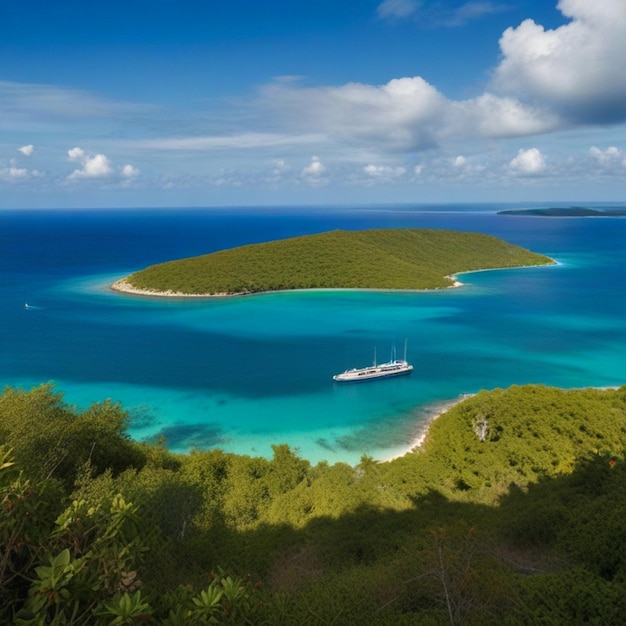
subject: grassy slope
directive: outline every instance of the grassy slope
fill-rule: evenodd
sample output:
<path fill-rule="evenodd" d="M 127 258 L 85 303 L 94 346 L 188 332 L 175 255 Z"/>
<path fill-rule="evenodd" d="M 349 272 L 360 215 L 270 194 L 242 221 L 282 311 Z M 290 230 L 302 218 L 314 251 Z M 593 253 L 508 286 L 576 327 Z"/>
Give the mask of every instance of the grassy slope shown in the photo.
<path fill-rule="evenodd" d="M 159 291 L 171 291 L 189 294 L 250 293 L 283 289 L 334 288 L 422 289 L 449 287 L 452 282 L 448 277 L 452 273 L 482 269 L 548 264 L 550 259 L 488 235 L 441 230 L 391 229 L 377 229 L 351 232 L 341 230 L 265 243 L 248 245 L 211 254 L 154 265 L 128 276 L 127 282 L 137 288 Z"/>

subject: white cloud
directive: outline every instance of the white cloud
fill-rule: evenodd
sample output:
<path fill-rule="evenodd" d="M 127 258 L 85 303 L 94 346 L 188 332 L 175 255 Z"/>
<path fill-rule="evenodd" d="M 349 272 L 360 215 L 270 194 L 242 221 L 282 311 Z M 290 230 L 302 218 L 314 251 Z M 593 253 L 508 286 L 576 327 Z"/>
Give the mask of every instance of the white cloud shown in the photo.
<path fill-rule="evenodd" d="M 290 85 L 271 85 L 262 91 L 262 104 L 271 110 L 274 116 L 286 124 L 290 124 L 299 133 L 302 128 L 317 128 L 326 140 L 339 142 L 343 144 L 362 143 L 393 151 L 407 151 L 436 146 L 436 129 L 440 128 L 447 101 L 439 92 L 420 77 L 393 79 L 384 85 L 376 86 L 359 83 L 350 83 L 337 87 L 301 88 Z"/>
<path fill-rule="evenodd" d="M 262 182 L 269 183 L 273 185 L 284 182 L 287 174 L 292 170 L 291 166 L 283 159 L 271 159 L 271 167 L 262 174 Z"/>
<path fill-rule="evenodd" d="M 287 162 L 282 159 L 274 159 L 272 162 L 273 166 L 270 172 L 270 176 L 275 180 L 279 179 L 292 170 Z"/>
<path fill-rule="evenodd" d="M 483 165 L 474 163 L 469 159 L 462 155 L 458 155 L 447 162 L 452 166 L 451 176 L 461 179 L 470 179 L 481 173 L 485 169 Z"/>
<path fill-rule="evenodd" d="M 359 83 L 350 83 L 337 87 L 302 88 L 296 85 L 272 84 L 262 90 L 259 106 L 282 124 L 291 127 L 295 137 L 310 137 L 309 129 L 315 128 L 318 134 L 315 138 L 322 142 L 353 150 L 356 145 L 365 146 L 375 157 L 381 153 L 397 153 L 419 151 L 437 147 L 449 140 L 463 139 L 517 137 L 553 131 L 559 127 L 559 118 L 544 108 L 524 104 L 515 98 L 486 93 L 476 98 L 460 101 L 449 100 L 421 77 L 394 79 L 383 85 L 370 85 Z"/>
<path fill-rule="evenodd" d="M 75 147 L 67 151 L 69 160 L 74 161 L 83 161 L 84 157 L 85 157 L 85 153 L 83 149 L 79 147 Z"/>
<path fill-rule="evenodd" d="M 623 60 L 626 56 L 626 2 L 622 0 L 559 0 L 558 7 L 571 22 L 550 31 L 528 18 L 516 28 L 507 28 L 500 40 L 500 47 L 504 58 L 495 71 L 494 86 L 505 93 L 548 107 L 561 117 L 565 124 L 602 124 L 626 121 L 626 74 L 623 70 Z"/>
<path fill-rule="evenodd" d="M 452 100 L 420 76 L 399 77 L 381 84 L 352 83 L 307 87 L 300 76 L 280 76 L 270 85 L 261 88 L 254 102 L 240 100 L 228 110 L 192 108 L 177 111 L 112 103 L 88 93 L 41 85 L 21 85 L 0 81 L 0 131 L 8 128 L 13 135 L 4 142 L 17 158 L 0 164 L 2 180 L 27 180 L 33 173 L 20 167 L 35 148 L 18 143 L 37 140 L 37 162 L 45 162 L 70 135 L 79 145 L 88 145 L 83 137 L 100 137 L 99 154 L 75 147 L 68 151 L 64 174 L 46 178 L 50 184 L 68 175 L 71 180 L 98 180 L 129 187 L 140 172 L 132 163 L 137 163 L 157 181 L 174 181 L 178 188 L 200 188 L 204 185 L 253 187 L 259 185 L 348 184 L 399 181 L 445 186 L 446 181 L 470 181 L 485 185 L 503 180 L 510 184 L 512 173 L 522 177 L 541 174 L 541 181 L 563 178 L 578 180 L 575 175 L 623 181 L 626 152 L 622 131 L 607 124 L 626 119 L 626 73 L 621 70 L 626 53 L 626 0 L 560 0 L 558 6 L 568 22 L 552 30 L 529 19 L 506 30 L 500 41 L 502 57 L 487 91 Z M 499 0 L 448 3 L 405 0 L 377 0 L 379 18 L 425 20 L 437 26 L 455 26 L 504 9 Z M 552 139 L 508 140 L 564 131 Z M 604 127 L 590 134 L 573 130 L 603 123 Z M 517 152 L 520 144 L 537 147 Z M 167 174 L 157 169 L 166 162 Z M 158 136 L 167 127 L 169 136 Z M 544 153 L 550 155 L 547 169 Z"/>
<path fill-rule="evenodd" d="M 93 157 L 88 157 L 84 163 L 84 167 L 80 175 L 88 178 L 97 177 L 101 177 L 110 175 L 112 171 L 108 158 L 102 154 L 97 154 Z"/>
<path fill-rule="evenodd" d="M 99 97 L 86 91 L 65 89 L 53 85 L 0 81 L 0 129 L 16 130 L 21 128 L 31 133 L 34 128 L 40 129 L 70 122 L 75 126 L 78 122 L 100 119 L 109 121 L 116 118 L 124 118 L 129 115 L 139 115 L 154 111 L 154 107 L 111 101 Z"/>
<path fill-rule="evenodd" d="M 451 10 L 450 15 L 445 15 L 439 20 L 442 25 L 450 27 L 457 27 L 466 25 L 470 21 L 482 18 L 483 16 L 499 13 L 508 9 L 505 5 L 487 1 L 471 1 Z"/>
<path fill-rule="evenodd" d="M 122 169 L 121 173 L 124 178 L 128 178 L 128 179 L 136 177 L 140 174 L 140 170 L 139 170 L 130 164 L 126 164 Z"/>
<path fill-rule="evenodd" d="M 130 146 L 142 149 L 172 151 L 194 151 L 256 149 L 283 147 L 287 147 L 317 143 L 325 139 L 321 135 L 313 133 L 298 135 L 283 133 L 272 133 L 251 132 L 232 135 L 196 136 L 148 139 L 128 142 Z"/>
<path fill-rule="evenodd" d="M 558 117 L 549 111 L 539 106 L 531 106 L 523 103 L 515 98 L 498 96 L 491 93 L 485 93 L 478 97 L 463 101 L 452 101 L 448 103 L 446 121 L 446 135 L 451 136 L 467 136 L 495 138 L 523 136 L 542 133 L 556 129 L 560 123 Z"/>
<path fill-rule="evenodd" d="M 363 170 L 370 178 L 378 180 L 391 180 L 396 179 L 402 176 L 406 173 L 406 169 L 401 166 L 395 167 L 369 164 L 363 167 Z"/>
<path fill-rule="evenodd" d="M 522 175 L 537 175 L 544 171 L 545 167 L 545 159 L 539 149 L 535 148 L 531 148 L 526 150 L 522 149 L 519 150 L 517 156 L 512 159 L 509 164 L 510 169 Z"/>
<path fill-rule="evenodd" d="M 92 157 L 88 156 L 82 148 L 76 146 L 68 151 L 69 161 L 78 162 L 82 165 L 82 169 L 76 169 L 67 177 L 71 180 L 98 178 L 102 178 L 110 176 L 113 172 L 109 159 L 104 154 L 97 154 Z"/>
<path fill-rule="evenodd" d="M 561 0 L 558 6 L 571 21 L 555 30 L 546 30 L 528 19 L 516 28 L 507 28 L 500 41 L 504 58 L 495 71 L 491 90 L 467 100 L 450 100 L 419 76 L 398 78 L 381 85 L 350 83 L 335 87 L 304 88 L 294 84 L 275 84 L 262 90 L 261 101 L 282 124 L 291 126 L 296 133 L 305 134 L 313 127 L 331 143 L 346 148 L 359 145 L 367 147 L 374 154 L 422 151 L 456 140 L 514 138 L 555 132 L 574 126 L 626 120 L 626 72 L 622 72 L 620 60 L 626 56 L 626 0 L 606 0 L 591 3 L 586 0 Z M 502 10 L 504 5 L 491 2 L 471 2 L 463 5 L 456 13 L 466 19 Z M 379 10 L 398 16 L 416 8 L 415 4 L 386 2 L 379 5 Z"/>
<path fill-rule="evenodd" d="M 282 159 L 275 159 L 272 161 L 273 165 L 272 173 L 276 175 L 289 171 L 291 169 L 289 165 Z"/>
<path fill-rule="evenodd" d="M 302 176 L 309 178 L 317 178 L 321 176 L 324 172 L 326 168 L 321 162 L 317 156 L 312 156 L 310 164 L 303 168 L 302 172 Z"/>
<path fill-rule="evenodd" d="M 590 149 L 590 154 L 599 162 L 602 164 L 610 164 L 623 159 L 624 155 L 623 151 L 613 145 L 603 150 L 595 146 Z"/>
<path fill-rule="evenodd" d="M 0 179 L 9 182 L 16 182 L 25 179 L 29 177 L 29 171 L 24 168 L 20 168 L 13 166 L 8 167 L 0 169 Z"/>
<path fill-rule="evenodd" d="M 378 16 L 384 19 L 400 19 L 408 17 L 417 11 L 419 4 L 414 0 L 384 0 L 377 8 Z"/>

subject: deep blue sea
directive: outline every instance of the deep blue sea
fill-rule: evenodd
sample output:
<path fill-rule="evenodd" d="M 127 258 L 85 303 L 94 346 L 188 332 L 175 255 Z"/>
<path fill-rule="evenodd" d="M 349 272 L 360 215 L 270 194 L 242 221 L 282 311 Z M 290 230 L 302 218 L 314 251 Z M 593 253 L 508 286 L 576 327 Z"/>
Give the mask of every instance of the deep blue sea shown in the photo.
<path fill-rule="evenodd" d="M 82 407 L 109 398 L 121 402 L 130 414 L 130 436 L 140 440 L 163 436 L 174 451 L 214 447 L 245 454 L 271 457 L 271 444 L 287 443 L 308 460 L 356 463 L 364 453 L 383 460 L 410 448 L 434 414 L 463 394 L 516 384 L 542 383 L 564 387 L 611 386 L 626 384 L 626 218 L 569 218 L 497 216 L 497 210 L 532 206 L 530 205 L 407 205 L 370 207 L 98 210 L 72 211 L 0 210 L 0 384 L 27 388 L 52 380 L 67 402 Z M 150 264 L 245 244 L 341 228 L 354 230 L 374 227 L 444 228 L 492 234 L 556 259 L 557 266 L 480 272 L 460 276 L 463 288 L 419 293 L 336 291 L 293 292 L 224 299 L 165 300 L 119 295 L 108 288 L 113 281 Z M 401 350 L 406 338 L 414 371 L 411 376 L 353 385 L 334 384 L 332 375 L 347 368 L 371 364 L 375 349 L 379 361 L 387 359 L 394 344 Z"/>

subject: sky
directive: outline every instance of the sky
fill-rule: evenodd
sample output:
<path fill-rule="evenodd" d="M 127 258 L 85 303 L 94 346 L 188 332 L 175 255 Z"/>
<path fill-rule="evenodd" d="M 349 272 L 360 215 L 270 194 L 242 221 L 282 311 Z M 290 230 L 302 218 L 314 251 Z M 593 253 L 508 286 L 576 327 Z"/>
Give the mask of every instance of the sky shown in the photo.
<path fill-rule="evenodd" d="M 479 202 L 626 201 L 626 0 L 195 0 L 0 0 L 0 208 L 144 207 Z"/>

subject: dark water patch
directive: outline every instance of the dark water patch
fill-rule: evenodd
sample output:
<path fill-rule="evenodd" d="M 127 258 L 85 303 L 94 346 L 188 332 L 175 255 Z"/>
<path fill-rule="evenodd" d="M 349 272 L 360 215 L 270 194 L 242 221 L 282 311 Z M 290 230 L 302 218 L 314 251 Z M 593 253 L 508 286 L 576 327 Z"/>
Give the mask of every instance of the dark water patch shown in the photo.
<path fill-rule="evenodd" d="M 204 449 L 214 448 L 226 443 L 229 441 L 219 424 L 213 423 L 204 424 L 202 423 L 176 423 L 163 428 L 154 436 L 147 441 L 155 443 L 163 438 L 169 449 L 176 450 L 187 450 L 195 448 Z"/>
<path fill-rule="evenodd" d="M 337 449 L 336 445 L 332 444 L 327 438 L 318 438 L 314 441 L 319 447 L 327 451 L 335 453 Z"/>
<path fill-rule="evenodd" d="M 140 429 L 152 427 L 160 421 L 153 406 L 149 405 L 143 405 L 141 406 L 135 406 L 128 411 L 129 421 L 129 427 L 133 429 Z"/>

